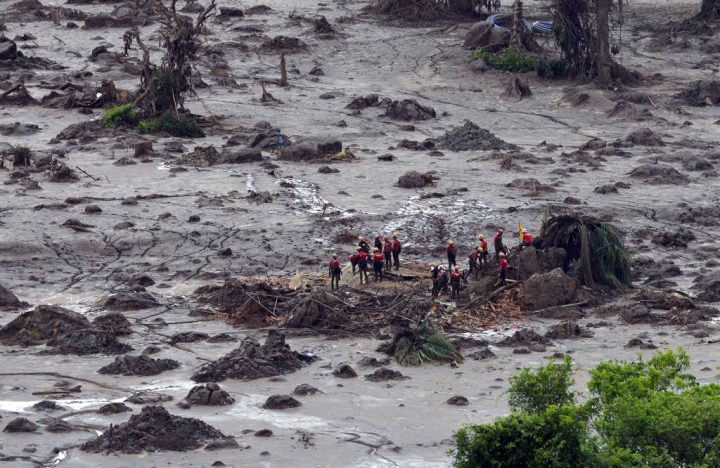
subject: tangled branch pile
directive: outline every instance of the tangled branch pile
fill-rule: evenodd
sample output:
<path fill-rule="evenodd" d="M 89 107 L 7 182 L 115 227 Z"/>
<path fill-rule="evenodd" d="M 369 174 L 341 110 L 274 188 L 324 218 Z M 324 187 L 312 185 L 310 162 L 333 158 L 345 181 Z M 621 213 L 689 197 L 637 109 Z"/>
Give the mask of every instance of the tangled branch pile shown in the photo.
<path fill-rule="evenodd" d="M 408 21 L 427 21 L 436 20 L 440 18 L 448 18 L 460 16 L 478 16 L 483 7 L 492 8 L 492 2 L 485 0 L 375 0 L 369 5 L 368 10 L 374 13 Z"/>

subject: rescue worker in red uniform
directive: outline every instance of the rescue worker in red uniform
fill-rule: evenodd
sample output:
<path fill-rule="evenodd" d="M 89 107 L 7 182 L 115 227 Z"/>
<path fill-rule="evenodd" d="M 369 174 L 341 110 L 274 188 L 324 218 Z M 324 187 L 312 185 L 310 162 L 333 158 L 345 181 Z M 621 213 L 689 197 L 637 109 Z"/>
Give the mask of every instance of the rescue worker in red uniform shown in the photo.
<path fill-rule="evenodd" d="M 401 244 L 396 233 L 392 234 L 393 239 L 392 248 L 392 252 L 394 267 L 397 270 L 399 270 L 400 263 L 399 258 L 401 251 Z"/>
<path fill-rule="evenodd" d="M 379 248 L 375 248 L 374 253 L 372 258 L 373 262 L 374 275 L 374 279 L 377 283 L 379 281 L 381 282 L 383 278 L 383 273 L 384 257 Z"/>
<path fill-rule="evenodd" d="M 521 234 L 522 232 L 522 239 L 519 248 L 522 249 L 533 245 L 533 237 L 526 229 L 522 229 Z"/>
<path fill-rule="evenodd" d="M 502 237 L 504 232 L 503 229 L 499 229 L 497 233 L 494 238 L 495 257 L 496 263 L 499 259 L 499 253 L 505 253 L 505 248 Z"/>
<path fill-rule="evenodd" d="M 451 275 L 450 281 L 452 290 L 452 298 L 454 299 L 459 296 L 460 290 L 461 282 L 463 278 L 463 274 L 457 265 Z"/>
<path fill-rule="evenodd" d="M 506 258 L 505 252 L 499 252 L 499 263 L 498 261 L 499 268 L 499 280 L 497 284 L 503 286 L 507 284 L 507 272 L 510 267 L 509 263 Z"/>
<path fill-rule="evenodd" d="M 385 269 L 390 270 L 392 266 L 392 251 L 393 245 L 391 241 L 389 240 L 388 236 L 384 236 L 383 247 L 383 251 L 385 262 Z"/>
<path fill-rule="evenodd" d="M 478 261 L 479 257 L 479 253 L 480 248 L 474 249 L 471 253 L 469 257 L 469 269 L 468 276 L 473 274 L 474 271 L 476 280 L 480 270 Z"/>
<path fill-rule="evenodd" d="M 480 234 L 478 238 L 479 242 L 479 248 L 482 249 L 481 253 L 479 256 L 479 263 L 482 264 L 487 264 L 488 260 L 489 253 L 488 250 L 488 242 L 485 240 L 484 235 Z"/>
<path fill-rule="evenodd" d="M 361 250 L 367 254 L 369 254 L 370 250 L 370 247 L 368 243 L 365 239 L 364 237 L 360 236 L 358 239 L 358 243 L 357 245 Z"/>
<path fill-rule="evenodd" d="M 379 250 L 382 251 L 383 245 L 380 234 L 377 234 L 375 237 L 374 244 L 374 248 Z"/>
<path fill-rule="evenodd" d="M 457 265 L 456 260 L 457 250 L 452 240 L 448 240 L 446 249 L 447 257 L 448 261 L 449 271 L 452 271 L 453 267 Z"/>
<path fill-rule="evenodd" d="M 341 268 L 341 263 L 338 258 L 337 254 L 333 254 L 331 259 L 329 263 L 329 274 L 331 281 L 331 290 L 339 289 L 339 283 L 342 271 Z"/>
<path fill-rule="evenodd" d="M 360 249 L 358 253 L 358 266 L 360 274 L 360 283 L 363 284 L 363 278 L 364 276 L 364 283 L 368 283 L 369 279 L 368 278 L 368 263 L 369 255 Z"/>
<path fill-rule="evenodd" d="M 356 274 L 356 269 L 358 262 L 358 254 L 361 250 L 358 246 L 358 253 L 355 253 L 349 256 L 348 258 L 350 262 L 351 263 L 353 276 Z"/>

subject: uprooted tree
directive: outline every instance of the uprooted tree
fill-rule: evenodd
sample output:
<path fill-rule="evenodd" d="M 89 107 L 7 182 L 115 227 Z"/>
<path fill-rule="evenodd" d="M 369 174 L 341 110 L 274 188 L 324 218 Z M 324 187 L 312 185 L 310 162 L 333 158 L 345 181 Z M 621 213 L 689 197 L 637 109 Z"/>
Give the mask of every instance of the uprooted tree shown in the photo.
<path fill-rule="evenodd" d="M 614 0 L 553 0 L 551 7 L 553 18 L 553 32 L 558 46 L 562 52 L 567 73 L 572 76 L 596 79 L 603 84 L 608 84 L 612 81 L 633 81 L 636 76 L 617 63 L 613 61 L 610 52 L 610 15 Z M 618 9 L 622 16 L 622 0 L 618 0 Z"/>
<path fill-rule="evenodd" d="M 180 110 L 184 109 L 184 101 L 188 92 L 192 92 L 190 62 L 195 59 L 200 45 L 199 38 L 205 28 L 205 23 L 216 7 L 215 0 L 211 0 L 207 7 L 194 19 L 178 13 L 176 8 L 177 0 L 172 0 L 169 7 L 164 4 L 162 0 L 152 0 L 153 9 L 160 17 L 161 26 L 159 30 L 164 54 L 159 66 L 151 63 L 149 50 L 140 37 L 139 29 L 135 27 L 124 34 L 125 52 L 127 54 L 134 41 L 143 53 L 143 68 L 138 96 L 134 101 L 134 105 L 142 110 L 144 114 L 155 117 L 172 110 L 178 115 Z"/>

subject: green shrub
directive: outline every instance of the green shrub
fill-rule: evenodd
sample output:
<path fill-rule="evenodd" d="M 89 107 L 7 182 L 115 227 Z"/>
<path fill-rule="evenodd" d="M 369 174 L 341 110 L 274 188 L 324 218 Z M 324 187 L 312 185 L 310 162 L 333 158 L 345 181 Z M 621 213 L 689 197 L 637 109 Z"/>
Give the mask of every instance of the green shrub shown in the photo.
<path fill-rule="evenodd" d="M 553 405 L 558 406 L 574 404 L 574 392 L 570 391 L 570 387 L 573 383 L 572 375 L 572 362 L 568 356 L 561 365 L 552 361 L 534 372 L 527 368 L 511 378 L 509 392 L 509 404 L 512 410 L 530 413 L 539 413 Z"/>
<path fill-rule="evenodd" d="M 173 136 L 194 138 L 203 137 L 204 133 L 195 120 L 191 117 L 182 116 L 178 117 L 174 111 L 167 111 L 158 118 L 150 120 L 144 120 L 139 123 L 137 128 L 138 132 L 145 134 L 160 132 L 165 132 Z"/>
<path fill-rule="evenodd" d="M 133 105 L 131 103 L 127 103 L 113 107 L 107 110 L 103 118 L 103 125 L 107 128 L 114 128 L 120 125 L 124 125 L 133 126 L 137 124 L 138 118 Z"/>
<path fill-rule="evenodd" d="M 495 54 L 487 52 L 482 49 L 477 49 L 471 53 L 470 58 L 472 60 L 484 59 L 488 66 L 495 69 L 513 72 L 526 72 L 535 70 L 538 66 L 537 61 L 533 56 L 513 46 L 510 46 Z"/>
<path fill-rule="evenodd" d="M 535 371 L 525 370 L 511 380 L 510 403 L 514 413 L 491 424 L 462 427 L 455 435 L 457 445 L 453 455 L 456 467 L 502 467 L 543 466 L 558 467 L 585 466 L 593 468 L 656 467 L 663 468 L 720 466 L 720 384 L 699 385 L 694 377 L 685 372 L 689 367 L 689 358 L 683 350 L 662 352 L 646 362 L 641 359 L 632 362 L 612 361 L 600 363 L 592 372 L 588 387 L 592 397 L 582 405 L 576 404 L 570 389 L 572 383 L 569 360 L 557 367 L 553 362 Z"/>

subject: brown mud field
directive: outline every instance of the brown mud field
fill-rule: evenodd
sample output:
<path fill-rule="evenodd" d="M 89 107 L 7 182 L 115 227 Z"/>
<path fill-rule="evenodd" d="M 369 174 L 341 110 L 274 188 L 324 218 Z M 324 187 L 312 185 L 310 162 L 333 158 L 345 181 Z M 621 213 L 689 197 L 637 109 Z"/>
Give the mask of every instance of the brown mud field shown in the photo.
<path fill-rule="evenodd" d="M 720 99 L 718 31 L 670 35 L 671 23 L 696 14 L 699 1 L 633 1 L 626 8 L 624 25 L 612 33 L 620 48 L 614 60 L 643 75 L 638 85 L 604 89 L 592 84 L 526 75 L 533 95 L 519 100 L 504 94 L 513 75 L 472 65 L 462 44 L 473 20 L 398 25 L 364 11 L 367 2 L 284 0 L 218 3 L 192 67 L 195 92 L 185 103 L 207 135 L 201 138 L 177 138 L 102 127 L 104 89 L 135 91 L 143 65 L 137 46 L 124 56 L 123 33 L 136 25 L 153 61 L 160 61 L 156 20 L 142 2 L 70 1 L 66 3 L 0 1 L 0 27 L 8 41 L 0 41 L 0 239 L 0 462 L 5 466 L 312 466 L 415 467 L 450 466 L 453 431 L 463 424 L 489 421 L 508 413 L 506 392 L 510 377 L 524 367 L 535 367 L 553 357 L 569 355 L 577 367 L 577 387 L 584 388 L 588 370 L 606 358 L 628 359 L 660 349 L 684 347 L 692 357 L 692 370 L 703 383 L 714 380 L 720 361 L 720 233 Z M 565 213 L 591 215 L 617 226 L 633 258 L 633 287 L 622 292 L 587 289 L 561 271 L 563 259 L 533 248 L 511 255 L 510 287 L 494 288 L 494 266 L 468 282 L 458 299 L 430 297 L 429 263 L 444 260 L 444 242 L 454 238 L 463 268 L 478 236 L 505 227 L 507 244 L 515 247 L 519 223 L 536 235 L 545 217 Z M 334 251 L 345 261 L 360 234 L 368 238 L 396 231 L 403 243 L 402 268 L 381 282 L 362 285 L 346 266 L 339 291 L 329 292 L 326 264 Z M 399 329 L 427 316 L 453 340 L 464 360 L 406 368 L 378 349 Z M 548 19 L 546 1 L 525 1 L 528 19 Z M 279 86 L 281 54 L 285 53 L 288 87 Z M 199 5 L 178 2 L 189 13 Z"/>

